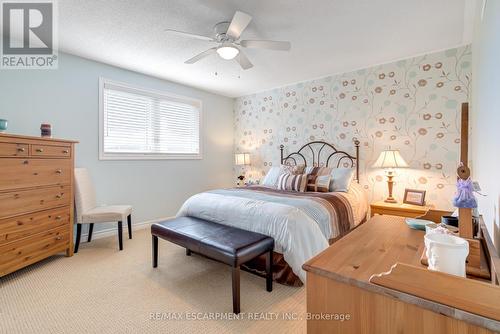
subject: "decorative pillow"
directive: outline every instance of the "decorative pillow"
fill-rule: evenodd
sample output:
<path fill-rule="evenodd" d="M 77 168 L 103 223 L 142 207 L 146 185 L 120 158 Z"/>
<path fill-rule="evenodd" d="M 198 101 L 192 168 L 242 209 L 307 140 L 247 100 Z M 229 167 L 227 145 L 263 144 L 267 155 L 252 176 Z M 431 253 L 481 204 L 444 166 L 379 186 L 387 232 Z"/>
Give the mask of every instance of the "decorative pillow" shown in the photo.
<path fill-rule="evenodd" d="M 276 188 L 278 185 L 278 179 L 281 174 L 292 174 L 294 175 L 303 173 L 305 166 L 303 165 L 291 166 L 293 165 L 280 165 L 279 167 L 275 166 L 276 167 L 271 167 L 265 176 L 262 182 L 262 185 Z"/>
<path fill-rule="evenodd" d="M 319 176 L 329 176 L 332 171 L 332 169 L 328 167 L 308 167 L 306 168 L 307 178 L 307 191 L 317 191 L 316 180 Z M 324 179 L 321 181 L 325 182 Z"/>
<path fill-rule="evenodd" d="M 262 182 L 262 185 L 276 188 L 277 187 L 278 179 L 281 174 L 281 167 L 277 166 L 273 166 L 275 167 L 271 167 L 265 176 Z"/>
<path fill-rule="evenodd" d="M 281 173 L 284 174 L 291 174 L 295 175 L 298 174 L 302 174 L 304 173 L 305 165 L 281 165 Z"/>
<path fill-rule="evenodd" d="M 354 177 L 355 172 L 354 168 L 336 168 L 331 171 L 330 192 L 336 191 L 339 192 L 348 192 L 351 183 Z"/>
<path fill-rule="evenodd" d="M 314 182 L 315 183 L 308 183 L 307 186 L 307 191 L 322 192 L 329 192 L 329 188 L 331 179 L 331 175 L 322 175 L 315 177 Z M 309 179 L 308 182 L 310 182 Z"/>
<path fill-rule="evenodd" d="M 306 187 L 307 175 L 308 174 L 300 174 L 296 175 L 290 174 L 281 174 L 278 179 L 278 189 L 281 190 L 300 192 L 304 192 Z"/>

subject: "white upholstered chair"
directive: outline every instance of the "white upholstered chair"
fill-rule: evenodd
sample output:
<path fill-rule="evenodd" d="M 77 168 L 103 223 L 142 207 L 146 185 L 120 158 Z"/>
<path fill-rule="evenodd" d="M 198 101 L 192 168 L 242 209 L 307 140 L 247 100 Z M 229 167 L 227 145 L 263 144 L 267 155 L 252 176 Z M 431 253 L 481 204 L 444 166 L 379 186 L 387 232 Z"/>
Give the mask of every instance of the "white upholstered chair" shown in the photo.
<path fill-rule="evenodd" d="M 122 231 L 122 223 L 127 218 L 129 239 L 132 239 L 131 215 L 132 207 L 128 205 L 97 206 L 95 192 L 89 173 L 86 168 L 75 168 L 75 202 L 76 212 L 75 216 L 77 227 L 77 233 L 74 252 L 77 254 L 81 236 L 82 224 L 89 224 L 88 237 L 88 242 L 91 241 L 94 223 L 118 222 L 118 229 L 119 249 L 123 250 Z"/>

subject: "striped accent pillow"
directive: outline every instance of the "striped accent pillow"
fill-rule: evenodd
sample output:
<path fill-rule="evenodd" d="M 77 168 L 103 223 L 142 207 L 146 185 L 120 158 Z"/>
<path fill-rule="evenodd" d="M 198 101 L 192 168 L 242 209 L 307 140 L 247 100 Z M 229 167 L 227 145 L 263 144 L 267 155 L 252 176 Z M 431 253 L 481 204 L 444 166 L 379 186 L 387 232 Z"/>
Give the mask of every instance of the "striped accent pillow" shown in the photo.
<path fill-rule="evenodd" d="M 317 191 L 316 179 L 321 176 L 330 176 L 331 172 L 332 172 L 332 168 L 326 167 L 308 167 L 307 169 L 306 167 L 307 179 L 307 191 Z M 320 183 L 323 184 L 323 182 Z"/>
<path fill-rule="evenodd" d="M 307 184 L 307 191 L 320 192 L 329 192 L 330 185 L 331 179 L 331 175 L 320 175 L 315 177 L 314 181 L 313 182 L 315 183 L 310 183 L 311 181 L 308 180 L 309 183 Z"/>
<path fill-rule="evenodd" d="M 300 174 L 296 175 L 290 174 L 281 174 L 278 179 L 278 183 L 277 188 L 280 190 L 282 190 L 300 192 L 304 192 L 306 187 L 307 178 L 307 174 Z"/>

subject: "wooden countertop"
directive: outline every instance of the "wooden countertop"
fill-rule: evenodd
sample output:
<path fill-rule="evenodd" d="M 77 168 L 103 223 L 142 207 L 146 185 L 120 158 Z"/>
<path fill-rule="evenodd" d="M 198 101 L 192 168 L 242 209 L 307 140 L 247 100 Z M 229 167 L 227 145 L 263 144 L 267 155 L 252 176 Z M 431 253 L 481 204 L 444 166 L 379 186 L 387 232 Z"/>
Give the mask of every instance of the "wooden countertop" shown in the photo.
<path fill-rule="evenodd" d="M 375 216 L 352 232 L 335 243 L 319 255 L 306 262 L 303 266 L 304 270 L 344 281 L 355 281 L 363 283 L 369 283 L 369 278 L 374 274 L 389 271 L 396 262 L 409 264 L 420 267 L 424 267 L 419 261 L 424 248 L 423 239 L 425 232 L 409 228 L 404 222 L 405 218 L 386 215 L 384 216 Z"/>
<path fill-rule="evenodd" d="M 419 261 L 424 248 L 424 232 L 409 228 L 404 221 L 403 217 L 385 215 L 374 217 L 335 243 L 318 255 L 306 262 L 302 267 L 306 271 L 373 292 L 386 295 L 436 312 L 496 331 L 500 331 L 500 322 L 445 305 L 370 283 L 369 280 L 372 275 L 390 271 L 391 267 L 398 262 L 418 267 L 425 268 Z"/>

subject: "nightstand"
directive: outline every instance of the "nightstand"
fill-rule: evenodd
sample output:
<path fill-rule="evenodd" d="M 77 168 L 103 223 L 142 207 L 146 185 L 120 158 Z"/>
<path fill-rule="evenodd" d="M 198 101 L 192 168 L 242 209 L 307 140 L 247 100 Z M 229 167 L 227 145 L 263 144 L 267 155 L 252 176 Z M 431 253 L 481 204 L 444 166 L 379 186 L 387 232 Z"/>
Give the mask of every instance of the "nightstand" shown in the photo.
<path fill-rule="evenodd" d="M 407 217 L 414 218 L 421 217 L 427 214 L 430 209 L 432 209 L 432 206 L 422 206 L 400 203 L 388 203 L 383 201 L 375 202 L 370 205 L 370 214 L 372 218 L 375 214 L 384 215 L 389 215 Z"/>

